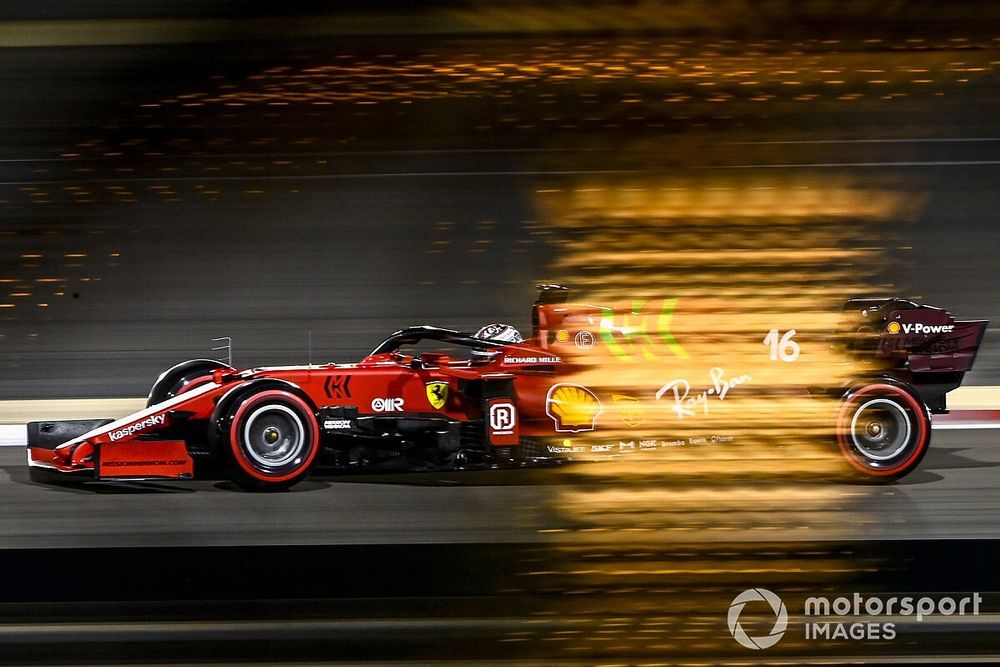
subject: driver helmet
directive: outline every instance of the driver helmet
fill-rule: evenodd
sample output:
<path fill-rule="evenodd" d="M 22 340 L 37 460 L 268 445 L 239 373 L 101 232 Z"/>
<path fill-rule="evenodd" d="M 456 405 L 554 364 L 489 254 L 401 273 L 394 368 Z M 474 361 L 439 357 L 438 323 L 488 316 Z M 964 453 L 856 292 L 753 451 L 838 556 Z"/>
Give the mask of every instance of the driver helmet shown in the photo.
<path fill-rule="evenodd" d="M 519 331 L 511 325 L 500 323 L 494 323 L 482 327 L 472 336 L 474 338 L 504 343 L 518 343 L 523 342 L 523 338 Z M 496 355 L 498 351 L 491 349 L 473 349 L 472 354 L 473 360 L 486 361 Z"/>

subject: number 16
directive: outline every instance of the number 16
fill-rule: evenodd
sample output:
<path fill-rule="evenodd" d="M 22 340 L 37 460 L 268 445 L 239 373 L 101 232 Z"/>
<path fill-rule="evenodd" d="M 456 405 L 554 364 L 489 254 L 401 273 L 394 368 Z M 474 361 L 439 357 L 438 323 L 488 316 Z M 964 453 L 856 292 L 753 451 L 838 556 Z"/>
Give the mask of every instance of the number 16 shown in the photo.
<path fill-rule="evenodd" d="M 770 345 L 770 356 L 771 360 L 779 360 L 779 356 L 782 362 L 794 362 L 799 356 L 801 350 L 799 344 L 791 339 L 798 333 L 793 329 L 788 331 L 779 338 L 779 333 L 777 329 L 771 329 L 763 341 L 763 345 Z"/>

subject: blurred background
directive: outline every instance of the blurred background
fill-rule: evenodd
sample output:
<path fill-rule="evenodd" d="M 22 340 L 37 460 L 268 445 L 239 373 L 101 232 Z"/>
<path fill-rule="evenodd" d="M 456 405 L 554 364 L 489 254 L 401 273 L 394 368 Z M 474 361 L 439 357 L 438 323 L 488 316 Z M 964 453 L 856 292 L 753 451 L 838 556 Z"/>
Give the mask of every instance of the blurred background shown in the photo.
<path fill-rule="evenodd" d="M 768 0 L 589 2 L 60 2 L 41 0 L 0 12 L 0 399 L 140 397 L 160 371 L 184 359 L 211 355 L 212 337 L 231 336 L 237 366 L 357 360 L 394 329 L 421 323 L 471 330 L 495 321 L 529 331 L 536 282 L 571 284 L 579 300 L 610 305 L 630 298 L 680 298 L 690 349 L 712 349 L 720 334 L 792 329 L 821 338 L 846 297 L 899 295 L 946 307 L 958 318 L 1000 320 L 996 262 L 1000 197 L 1000 6 L 986 2 Z M 141 594 L 122 584 L 74 593 L 81 601 L 139 600 L 118 610 L 58 607 L 58 614 L 88 613 L 91 629 L 52 629 L 69 661 L 139 660 L 154 640 L 167 656 L 200 659 L 358 658 L 485 659 L 619 661 L 747 657 L 726 632 L 725 609 L 741 589 L 765 584 L 793 601 L 820 590 L 1000 590 L 996 579 L 973 579 L 996 554 L 951 546 L 954 539 L 1000 535 L 995 431 L 939 433 L 922 469 L 899 485 L 881 488 L 802 482 L 793 459 L 679 453 L 669 468 L 593 467 L 545 477 L 504 473 L 403 480 L 308 481 L 289 494 L 249 497 L 210 483 L 132 492 L 40 490 L 27 484 L 19 460 L 9 463 L 0 545 L 72 550 L 79 563 L 110 562 L 144 582 Z M 19 661 L 31 662 L 40 636 L 11 626 L 27 613 L 59 617 L 50 608 L 12 603 L 68 602 L 18 587 L 16 572 L 7 575 L 0 627 Z M 956 626 L 907 630 L 910 656 L 999 650 L 988 632 Z M 901 643 L 805 643 L 800 634 L 775 648 L 783 658 L 898 655 Z M 189 606 L 143 608 L 149 599 L 216 596 L 232 604 L 200 607 L 189 633 L 126 626 L 137 618 L 192 618 Z M 263 597 L 303 599 L 275 610 L 231 601 L 250 594 L 236 580 L 281 557 L 296 566 L 259 579 Z M 242 570 L 217 552 L 199 551 L 182 587 L 161 573 L 175 562 L 154 549 L 235 546 Z M 992 324 L 967 385 L 1000 385 L 1000 337 Z M 275 614 L 305 625 L 261 625 L 253 642 L 220 620 L 273 619 Z M 338 552 L 253 552 L 252 546 L 338 547 Z M 323 572 L 315 589 L 289 583 L 301 568 Z M 42 559 L 30 562 L 41 574 L 59 568 Z M 348 620 L 381 618 L 362 632 Z M 413 568 L 372 568 L 384 558 Z"/>
<path fill-rule="evenodd" d="M 748 2 L 514 3 L 248 3 L 36 3 L 0 15 L 0 147 L 0 398 L 143 396 L 157 373 L 180 360 L 208 354 L 213 336 L 233 336 L 237 365 L 305 362 L 311 333 L 313 361 L 353 361 L 396 328 L 422 322 L 473 330 L 487 321 L 505 321 L 526 329 L 536 281 L 560 281 L 605 298 L 655 284 L 671 295 L 799 297 L 793 308 L 824 309 L 847 296 L 900 294 L 950 308 L 957 317 L 997 318 L 1000 305 L 992 292 L 998 144 L 996 8 L 988 3 L 848 3 Z M 1000 370 L 992 329 L 970 382 L 994 383 Z"/>

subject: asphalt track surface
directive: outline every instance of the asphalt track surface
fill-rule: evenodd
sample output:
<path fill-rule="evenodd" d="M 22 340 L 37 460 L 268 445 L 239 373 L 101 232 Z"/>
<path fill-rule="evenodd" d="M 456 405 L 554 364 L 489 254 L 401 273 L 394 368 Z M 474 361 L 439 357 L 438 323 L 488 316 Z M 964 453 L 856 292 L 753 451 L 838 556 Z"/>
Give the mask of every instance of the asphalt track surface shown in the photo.
<path fill-rule="evenodd" d="M 428 661 L 438 664 L 561 664 L 677 660 L 698 664 L 747 660 L 726 631 L 726 611 L 737 592 L 761 586 L 779 593 L 790 614 L 787 635 L 766 658 L 796 664 L 817 661 L 906 662 L 996 658 L 1000 579 L 996 574 L 1000 496 L 993 479 L 1000 462 L 995 431 L 938 431 L 921 468 L 900 483 L 878 487 L 841 484 L 827 480 L 717 479 L 708 466 L 698 478 L 669 481 L 618 476 L 614 461 L 547 469 L 342 477 L 315 476 L 286 493 L 247 494 L 224 482 L 204 482 L 43 486 L 28 481 L 19 448 L 0 448 L 0 587 L 0 641 L 8 664 L 133 664 L 155 659 L 169 663 L 325 661 Z M 966 597 L 982 593 L 981 614 L 923 619 L 869 615 L 824 618 L 832 623 L 891 623 L 899 641 L 804 639 L 806 596 Z M 758 605 L 740 617 L 748 632 L 766 635 L 775 619 Z M 617 501 L 584 511 L 570 505 L 606 496 Z"/>
<path fill-rule="evenodd" d="M 616 476 L 615 462 L 526 470 L 496 470 L 330 477 L 318 475 L 282 494 L 242 493 L 227 482 L 179 482 L 45 486 L 28 481 L 23 452 L 17 448 L 0 448 L 0 490 L 4 499 L 0 512 L 0 548 L 179 546 L 415 544 L 420 543 L 532 543 L 616 541 L 638 536 L 654 542 L 810 540 L 815 539 L 876 540 L 1000 538 L 1000 490 L 995 482 L 1000 460 L 996 431 L 935 431 L 932 448 L 917 471 L 895 485 L 861 486 L 815 480 L 784 482 L 780 479 L 713 482 L 710 464 L 699 479 L 661 482 Z M 578 512 L 557 502 L 564 497 L 582 500 L 595 494 L 620 492 L 617 503 L 628 505 L 628 493 L 635 493 L 635 509 L 642 508 L 642 493 L 669 487 L 668 504 L 650 513 L 640 530 L 619 516 L 623 506 L 608 506 L 606 512 Z M 783 462 L 774 460 L 776 472 Z"/>

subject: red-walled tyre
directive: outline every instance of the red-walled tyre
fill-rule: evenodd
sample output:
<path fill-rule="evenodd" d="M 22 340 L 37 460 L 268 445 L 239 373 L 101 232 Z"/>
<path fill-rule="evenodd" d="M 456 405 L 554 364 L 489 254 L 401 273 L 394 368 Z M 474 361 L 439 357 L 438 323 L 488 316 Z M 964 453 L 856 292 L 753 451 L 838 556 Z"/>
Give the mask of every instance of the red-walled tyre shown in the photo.
<path fill-rule="evenodd" d="M 319 430 L 313 411 L 305 401 L 294 394 L 284 390 L 270 389 L 251 394 L 236 402 L 231 409 L 228 432 L 223 441 L 232 481 L 248 490 L 269 491 L 285 489 L 299 482 L 308 475 L 319 451 Z"/>
<path fill-rule="evenodd" d="M 899 479 L 915 469 L 927 451 L 930 439 L 931 426 L 929 414 L 923 402 L 904 387 L 886 382 L 866 385 L 853 389 L 845 395 L 838 415 L 836 436 L 840 450 L 856 479 L 876 483 L 885 483 Z"/>

